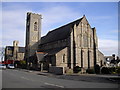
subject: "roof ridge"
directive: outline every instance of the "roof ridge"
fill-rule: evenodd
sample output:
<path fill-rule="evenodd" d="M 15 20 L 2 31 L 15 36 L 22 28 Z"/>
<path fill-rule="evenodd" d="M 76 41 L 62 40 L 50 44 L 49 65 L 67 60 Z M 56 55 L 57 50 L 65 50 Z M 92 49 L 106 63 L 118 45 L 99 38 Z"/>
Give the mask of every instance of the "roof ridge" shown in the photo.
<path fill-rule="evenodd" d="M 49 34 L 48 33 L 58 30 L 58 29 L 66 26 L 74 23 L 80 20 L 80 22 L 83 18 L 84 17 L 77 19 L 67 24 L 61 26 L 48 32 L 45 36 Z"/>
<path fill-rule="evenodd" d="M 56 41 L 57 40 L 62 40 L 68 38 L 69 33 L 70 35 L 71 29 L 75 24 L 78 25 L 84 17 L 83 17 L 81 18 L 80 18 L 74 21 L 62 26 L 48 32 L 45 36 L 41 37 L 41 43 L 39 44 L 43 44 Z M 61 36 L 61 34 L 62 34 L 62 35 Z"/>

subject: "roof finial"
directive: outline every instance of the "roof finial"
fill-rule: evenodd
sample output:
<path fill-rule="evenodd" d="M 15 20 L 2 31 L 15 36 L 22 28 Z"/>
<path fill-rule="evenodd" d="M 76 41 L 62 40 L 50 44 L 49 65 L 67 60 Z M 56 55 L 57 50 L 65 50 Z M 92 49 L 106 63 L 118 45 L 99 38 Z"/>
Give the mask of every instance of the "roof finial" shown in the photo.
<path fill-rule="evenodd" d="M 85 17 L 85 14 L 82 16 Z"/>

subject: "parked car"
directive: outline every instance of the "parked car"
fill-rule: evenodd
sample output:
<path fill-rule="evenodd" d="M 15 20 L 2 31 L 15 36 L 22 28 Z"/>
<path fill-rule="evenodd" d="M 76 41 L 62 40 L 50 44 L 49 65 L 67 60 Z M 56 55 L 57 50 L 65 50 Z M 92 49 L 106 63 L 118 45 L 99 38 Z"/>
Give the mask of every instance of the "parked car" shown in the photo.
<path fill-rule="evenodd" d="M 14 69 L 14 67 L 15 69 L 14 64 L 9 64 L 8 63 L 7 68 L 12 69 Z"/>
<path fill-rule="evenodd" d="M 0 69 L 6 69 L 6 65 L 4 64 L 0 64 Z"/>

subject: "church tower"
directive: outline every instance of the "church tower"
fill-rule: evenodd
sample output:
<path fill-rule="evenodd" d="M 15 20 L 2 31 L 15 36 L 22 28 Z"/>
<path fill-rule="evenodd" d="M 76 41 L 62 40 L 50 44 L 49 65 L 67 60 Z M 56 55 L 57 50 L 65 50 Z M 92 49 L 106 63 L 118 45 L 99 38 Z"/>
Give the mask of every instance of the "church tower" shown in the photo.
<path fill-rule="evenodd" d="M 13 41 L 13 48 L 14 46 L 13 53 L 13 59 L 16 60 L 17 60 L 17 56 L 18 48 L 19 41 L 15 41 L 17 40 Z"/>
<path fill-rule="evenodd" d="M 25 57 L 28 62 L 33 55 L 34 57 L 34 55 L 38 48 L 39 43 L 41 36 L 41 15 L 29 12 L 27 13 L 26 26 L 26 43 L 25 50 L 26 48 L 25 53 Z"/>

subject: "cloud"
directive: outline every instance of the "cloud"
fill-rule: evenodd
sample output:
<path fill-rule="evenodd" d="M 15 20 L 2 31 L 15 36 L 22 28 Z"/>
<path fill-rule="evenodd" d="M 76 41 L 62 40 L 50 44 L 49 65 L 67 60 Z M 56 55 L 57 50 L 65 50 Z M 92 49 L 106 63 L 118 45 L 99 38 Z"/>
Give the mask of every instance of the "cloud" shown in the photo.
<path fill-rule="evenodd" d="M 98 42 L 99 46 L 98 44 L 100 50 L 106 55 L 112 55 L 114 52 L 117 56 L 118 54 L 118 41 L 116 40 L 111 40 L 103 39 L 99 39 Z"/>
<path fill-rule="evenodd" d="M 3 13 L 3 23 L 2 24 L 3 28 L 2 26 L 3 31 L 2 35 L 3 41 L 3 45 L 8 45 L 9 44 L 10 46 L 10 42 L 11 44 L 13 40 L 17 40 L 22 41 L 21 44 L 22 45 L 24 45 L 24 42 L 23 42 L 25 38 L 25 32 L 24 34 L 25 28 L 25 14 L 24 16 L 25 11 L 19 10 L 21 11 L 12 10 L 14 11 L 10 10 L 12 11 L 3 11 L 2 15 Z"/>
<path fill-rule="evenodd" d="M 72 21 L 77 18 L 81 16 L 80 13 L 74 12 L 72 9 L 65 6 L 55 6 L 53 7 L 44 9 L 41 13 L 42 13 L 43 18 L 42 22 L 43 20 L 43 27 L 42 25 L 43 29 L 43 32 L 42 30 L 43 34 L 44 35 L 45 35 L 47 30 L 47 32 L 50 30 L 61 26 L 62 25 L 63 25 L 71 21 Z"/>
<path fill-rule="evenodd" d="M 23 5 L 22 6 L 16 5 L 14 6 L 6 6 L 2 13 L 3 15 L 3 20 L 2 24 L 3 28 L 3 45 L 11 45 L 13 40 L 19 40 L 20 44 L 20 45 L 25 46 L 25 38 L 26 22 L 26 13 L 29 12 L 33 12 L 37 13 L 42 14 L 43 19 L 42 20 L 42 36 L 46 34 L 47 34 L 48 31 L 54 28 L 56 28 L 63 24 L 64 24 L 73 20 L 79 16 L 80 16 L 79 13 L 74 12 L 73 10 L 65 6 L 58 6 L 46 7 L 43 9 L 34 11 L 34 10 L 28 8 L 29 6 L 28 7 Z M 20 7 L 22 8 L 19 8 Z"/>
<path fill-rule="evenodd" d="M 20 46 L 25 46 L 25 40 L 26 22 L 26 13 L 30 11 L 31 12 L 42 14 L 43 19 L 42 20 L 42 36 L 46 34 L 47 34 L 48 31 L 59 27 L 63 25 L 73 21 L 77 19 L 82 17 L 82 14 L 71 7 L 70 7 L 63 5 L 48 5 L 48 7 L 45 3 L 45 7 L 43 4 L 42 7 L 43 8 L 32 9 L 32 7 L 34 4 L 31 5 L 27 4 L 16 4 L 12 5 L 7 5 L 3 7 L 2 16 L 3 14 L 2 22 L 3 30 L 2 28 L 3 34 L 2 36 L 3 40 L 3 44 L 4 46 L 8 45 L 12 45 L 13 40 L 19 40 Z M 118 48 L 117 40 L 112 40 L 108 38 L 106 39 L 103 37 L 108 37 L 103 35 L 106 35 L 106 33 L 102 33 L 102 36 L 99 41 L 99 47 L 102 52 L 106 55 L 111 55 L 113 53 L 117 53 Z M 107 20 L 111 19 L 111 16 L 92 16 L 91 18 L 90 16 L 88 21 L 91 21 L 96 23 L 100 26 L 98 23 L 99 22 L 100 24 L 99 20 Z M 109 34 L 111 36 L 108 36 L 113 38 L 111 34 Z M 98 31 L 101 32 L 103 31 Z M 107 33 L 108 35 L 108 31 Z M 93 17 L 95 18 L 92 18 Z"/>
<path fill-rule="evenodd" d="M 67 1 L 63 0 L 16 0 L 18 1 L 14 0 L 3 0 L 1 1 L 8 2 L 119 2 L 119 0 L 65 0 Z"/>

